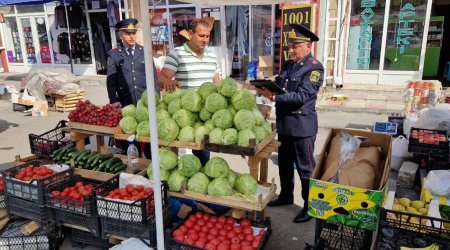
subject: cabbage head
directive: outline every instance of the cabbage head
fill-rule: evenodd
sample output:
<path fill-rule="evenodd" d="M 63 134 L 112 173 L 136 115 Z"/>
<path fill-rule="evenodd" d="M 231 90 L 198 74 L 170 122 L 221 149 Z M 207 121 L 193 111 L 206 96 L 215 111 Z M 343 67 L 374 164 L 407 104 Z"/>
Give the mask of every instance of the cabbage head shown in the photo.
<path fill-rule="evenodd" d="M 240 90 L 235 93 L 232 97 L 231 102 L 233 106 L 236 110 L 246 109 L 247 110 L 252 111 L 253 109 L 256 105 L 256 100 L 254 95 L 248 90 L 243 89 L 245 90 Z"/>
<path fill-rule="evenodd" d="M 213 114 L 212 119 L 214 123 L 215 126 L 219 128 L 225 129 L 233 127 L 233 117 L 231 112 L 227 109 L 223 109 L 219 110 Z"/>
<path fill-rule="evenodd" d="M 253 131 L 256 137 L 257 144 L 258 143 L 260 142 L 268 135 L 266 130 L 261 126 L 257 126 L 253 128 Z"/>
<path fill-rule="evenodd" d="M 190 178 L 189 179 L 187 185 L 188 190 L 195 192 L 206 194 L 208 189 L 208 186 L 210 182 L 209 179 L 204 173 L 199 172 L 195 174 Z"/>
<path fill-rule="evenodd" d="M 170 150 L 164 148 L 160 148 L 159 151 L 159 158 L 160 162 L 159 164 L 161 169 L 165 170 L 169 170 L 173 169 L 177 166 L 178 162 L 178 157 L 176 153 Z"/>
<path fill-rule="evenodd" d="M 143 106 L 136 108 L 136 119 L 139 123 L 145 121 L 149 121 L 149 117 L 148 108 L 144 106 Z"/>
<path fill-rule="evenodd" d="M 204 140 L 204 136 L 209 134 L 209 130 L 210 131 L 207 127 L 203 126 L 200 126 L 195 129 L 195 140 L 198 141 Z"/>
<path fill-rule="evenodd" d="M 223 130 L 220 128 L 213 128 L 209 133 L 209 143 L 216 144 L 220 144 L 220 146 L 223 142 Z"/>
<path fill-rule="evenodd" d="M 216 85 L 215 85 L 211 82 L 206 82 L 200 86 L 197 90 L 198 94 L 199 93 L 203 100 L 206 100 L 209 95 L 213 93 L 217 93 L 217 89 Z"/>
<path fill-rule="evenodd" d="M 223 158 L 219 157 L 212 157 L 206 164 L 204 168 L 204 173 L 208 176 L 212 178 L 225 177 L 227 177 L 229 170 L 229 166 L 228 164 Z"/>
<path fill-rule="evenodd" d="M 236 112 L 236 110 L 231 103 L 229 104 L 227 109 L 232 113 L 233 117 L 235 116 Z"/>
<path fill-rule="evenodd" d="M 163 120 L 158 123 L 158 135 L 160 139 L 166 142 L 170 142 L 175 140 L 178 136 L 179 132 L 179 128 L 177 124 L 173 119 L 168 118 L 164 120 Z"/>
<path fill-rule="evenodd" d="M 166 119 L 170 119 L 171 117 L 170 113 L 166 110 L 162 109 L 161 110 L 157 110 L 156 114 L 157 118 L 158 123 L 159 122 Z"/>
<path fill-rule="evenodd" d="M 183 187 L 183 183 L 187 181 L 187 177 L 183 176 L 178 170 L 174 170 L 171 174 L 168 180 L 168 182 L 169 190 L 174 191 L 181 191 L 182 187 Z"/>
<path fill-rule="evenodd" d="M 144 91 L 141 96 L 140 100 L 142 101 L 144 105 L 148 107 L 148 97 L 147 90 L 144 90 Z M 160 98 L 156 91 L 155 94 L 155 106 L 158 105 Z"/>
<path fill-rule="evenodd" d="M 131 105 L 128 105 L 122 108 L 122 117 L 135 117 L 136 113 L 136 106 L 133 104 L 129 104 Z"/>
<path fill-rule="evenodd" d="M 181 129 L 178 136 L 178 140 L 184 142 L 195 142 L 195 130 L 194 128 L 190 126 L 186 126 Z"/>
<path fill-rule="evenodd" d="M 142 136 L 149 136 L 150 133 L 149 128 L 149 121 L 147 120 L 148 121 L 143 121 L 139 123 L 136 129 L 136 134 Z"/>
<path fill-rule="evenodd" d="M 179 127 L 182 128 L 187 126 L 191 126 L 193 125 L 195 121 L 195 117 L 192 112 L 189 111 L 184 109 L 180 109 L 174 113 L 172 117 Z"/>
<path fill-rule="evenodd" d="M 227 128 L 229 129 L 225 129 L 223 133 L 223 145 L 231 145 L 236 144 L 238 137 L 238 132 L 236 129 L 232 128 Z"/>
<path fill-rule="evenodd" d="M 182 94 L 181 103 L 182 108 L 183 108 L 192 112 L 199 112 L 203 106 L 204 101 L 203 100 L 196 90 L 192 89 L 187 91 L 186 92 L 183 96 Z"/>
<path fill-rule="evenodd" d="M 252 112 L 255 118 L 256 124 L 258 126 L 262 125 L 265 120 L 263 115 L 259 109 L 260 108 L 256 107 L 252 110 Z"/>
<path fill-rule="evenodd" d="M 197 112 L 192 112 L 192 113 L 194 117 L 194 125 L 197 121 L 201 121 L 201 119 L 199 117 L 199 113 Z"/>
<path fill-rule="evenodd" d="M 235 187 L 235 183 L 238 176 L 237 175 L 234 171 L 230 169 L 228 174 L 227 179 L 232 189 Z"/>
<path fill-rule="evenodd" d="M 236 180 L 235 187 L 238 192 L 248 195 L 253 195 L 256 191 L 258 187 L 257 181 L 249 174 L 243 174 L 236 178 Z"/>
<path fill-rule="evenodd" d="M 172 171 L 160 169 L 160 180 L 163 181 L 168 181 L 169 177 L 170 179 L 171 172 Z M 153 169 L 151 165 L 149 165 L 147 169 L 147 175 L 149 180 L 153 180 Z"/>
<path fill-rule="evenodd" d="M 232 189 L 230 185 L 229 184 L 227 179 L 222 177 L 223 178 L 217 178 L 211 181 L 208 186 L 208 194 L 214 196 L 228 196 L 232 194 Z"/>
<path fill-rule="evenodd" d="M 268 134 L 272 133 L 272 128 L 271 124 L 267 121 L 265 121 L 262 123 L 262 127 L 266 130 Z"/>
<path fill-rule="evenodd" d="M 138 100 L 136 107 L 137 107 L 137 108 L 141 106 L 145 106 L 142 100 Z"/>
<path fill-rule="evenodd" d="M 201 126 L 203 126 L 203 122 L 201 121 L 196 121 L 193 126 L 195 129 L 196 129 Z"/>
<path fill-rule="evenodd" d="M 166 110 L 168 109 L 168 105 L 166 103 L 162 102 L 160 102 L 156 107 L 156 111 L 161 110 Z"/>
<path fill-rule="evenodd" d="M 215 127 L 214 122 L 212 120 L 208 120 L 204 122 L 204 126 L 207 127 L 211 132 Z"/>
<path fill-rule="evenodd" d="M 212 113 L 207 110 L 206 107 L 203 107 L 200 111 L 199 116 L 202 121 L 206 121 L 211 119 L 212 115 Z"/>
<path fill-rule="evenodd" d="M 211 93 L 207 98 L 205 102 L 205 106 L 206 110 L 212 113 L 222 109 L 226 109 L 228 105 L 227 102 L 226 98 L 222 95 L 218 93 Z"/>
<path fill-rule="evenodd" d="M 217 87 L 218 92 L 223 95 L 228 97 L 232 97 L 236 92 L 237 90 L 237 86 L 235 80 L 229 77 L 226 78 L 220 81 L 219 85 Z"/>
<path fill-rule="evenodd" d="M 250 130 L 254 128 L 256 123 L 256 120 L 252 112 L 248 110 L 242 109 L 244 110 L 239 110 L 234 117 L 233 121 L 234 123 L 235 128 L 236 128 L 240 131 L 246 129 L 250 129 Z"/>
<path fill-rule="evenodd" d="M 202 165 L 198 157 L 194 155 L 190 154 L 187 154 L 180 157 L 178 165 L 178 169 L 179 173 L 186 177 L 190 177 L 201 170 L 202 166 Z"/>
<path fill-rule="evenodd" d="M 164 91 L 162 93 L 162 98 L 164 102 L 164 103 L 168 104 L 172 102 L 172 101 L 176 99 L 180 99 L 181 97 L 182 92 L 178 87 L 174 92 L 168 93 L 170 92 Z"/>
<path fill-rule="evenodd" d="M 124 117 L 120 120 L 119 125 L 126 134 L 135 134 L 138 123 L 134 117 L 131 117 L 127 116 L 125 117 Z"/>
<path fill-rule="evenodd" d="M 250 139 L 256 139 L 256 137 L 252 130 L 248 129 L 244 129 L 238 133 L 238 146 L 243 147 L 249 147 L 250 143 Z"/>
<path fill-rule="evenodd" d="M 181 100 L 182 99 L 178 98 L 173 100 L 168 104 L 168 108 L 167 109 L 169 113 L 173 115 L 175 112 L 181 109 Z"/>

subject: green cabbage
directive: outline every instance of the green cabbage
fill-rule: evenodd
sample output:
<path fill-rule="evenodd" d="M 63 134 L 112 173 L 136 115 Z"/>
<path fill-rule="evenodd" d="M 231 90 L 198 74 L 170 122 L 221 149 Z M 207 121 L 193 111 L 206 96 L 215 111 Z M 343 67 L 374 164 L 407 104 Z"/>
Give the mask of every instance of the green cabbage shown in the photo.
<path fill-rule="evenodd" d="M 140 99 L 143 103 L 144 105 L 148 107 L 148 97 L 147 90 L 145 90 L 142 94 Z M 156 91 L 155 93 L 155 105 L 156 107 L 159 103 L 160 98 L 158 94 L 157 93 Z"/>
<path fill-rule="evenodd" d="M 158 110 L 157 110 L 156 114 L 157 120 L 159 122 L 165 119 L 170 119 L 171 117 L 170 113 L 166 110 L 162 109 Z"/>
<path fill-rule="evenodd" d="M 253 128 L 253 131 L 256 137 L 257 143 L 261 142 L 264 138 L 268 135 L 266 130 L 261 126 L 257 126 Z"/>
<path fill-rule="evenodd" d="M 193 127 L 196 129 L 201 126 L 203 126 L 203 122 L 201 121 L 197 121 L 195 122 Z"/>
<path fill-rule="evenodd" d="M 229 170 L 229 166 L 228 164 L 223 158 L 219 157 L 212 157 L 206 164 L 204 168 L 204 173 L 208 176 L 212 178 L 225 177 L 227 177 Z"/>
<path fill-rule="evenodd" d="M 144 136 L 148 136 L 150 135 L 149 126 L 149 121 L 147 120 L 148 121 L 143 121 L 139 123 L 136 129 L 136 134 L 139 135 Z"/>
<path fill-rule="evenodd" d="M 170 142 L 175 140 L 178 136 L 179 132 L 179 128 L 177 124 L 173 119 L 168 118 L 163 120 L 158 123 L 158 135 L 160 139 L 166 142 Z"/>
<path fill-rule="evenodd" d="M 159 164 L 161 169 L 165 170 L 169 170 L 173 169 L 177 166 L 178 162 L 178 157 L 176 153 L 170 150 L 162 148 L 161 148 L 157 151 L 159 151 Z"/>
<path fill-rule="evenodd" d="M 235 93 L 237 90 L 237 86 L 235 80 L 229 77 L 226 78 L 220 81 L 219 85 L 217 87 L 218 92 L 223 95 L 228 97 L 232 97 Z"/>
<path fill-rule="evenodd" d="M 193 89 L 191 89 L 187 91 L 186 92 L 182 97 L 181 100 L 181 105 L 183 108 L 192 112 L 199 112 L 203 106 L 203 100 L 199 94 Z"/>
<path fill-rule="evenodd" d="M 186 126 L 181 129 L 178 136 L 178 140 L 184 142 L 195 142 L 195 136 L 194 138 L 195 133 L 195 129 L 194 128 L 190 126 Z"/>
<path fill-rule="evenodd" d="M 252 112 L 248 110 L 242 109 L 237 112 L 233 120 L 235 128 L 236 128 L 240 131 L 246 129 L 250 129 L 250 130 L 254 128 L 256 123 L 256 120 Z"/>
<path fill-rule="evenodd" d="M 234 117 L 236 113 L 236 109 L 234 108 L 232 104 L 229 104 L 227 108 L 232 114 L 233 116 Z"/>
<path fill-rule="evenodd" d="M 135 134 L 138 123 L 134 117 L 131 117 L 127 116 L 125 117 L 124 117 L 120 120 L 119 125 L 126 134 Z"/>
<path fill-rule="evenodd" d="M 170 178 L 171 172 L 172 171 L 160 169 L 160 180 L 162 181 L 166 181 Z M 150 164 L 147 168 L 147 175 L 149 180 L 153 180 L 153 169 L 151 165 Z"/>
<path fill-rule="evenodd" d="M 228 105 L 227 102 L 226 98 L 222 95 L 218 93 L 211 93 L 207 98 L 205 102 L 205 106 L 206 110 L 212 113 L 222 109 L 226 109 Z"/>
<path fill-rule="evenodd" d="M 137 108 L 141 106 L 145 106 L 142 100 L 138 100 L 136 107 L 137 107 Z"/>
<path fill-rule="evenodd" d="M 235 183 L 237 178 L 237 174 L 232 170 L 230 169 L 228 174 L 227 179 L 232 189 L 235 187 Z"/>
<path fill-rule="evenodd" d="M 214 122 L 212 120 L 208 120 L 204 122 L 204 126 L 207 127 L 211 132 L 215 127 Z"/>
<path fill-rule="evenodd" d="M 212 113 L 207 110 L 206 107 L 203 107 L 200 111 L 199 116 L 201 120 L 206 121 L 211 119 L 212 115 Z"/>
<path fill-rule="evenodd" d="M 157 105 L 156 110 L 157 111 L 162 110 L 166 110 L 168 109 L 168 105 L 166 103 L 162 102 L 161 102 Z"/>
<path fill-rule="evenodd" d="M 228 182 L 229 181 L 225 178 L 216 178 L 209 183 L 208 188 L 208 193 L 209 195 L 218 196 L 228 196 L 232 194 L 232 189 Z"/>
<path fill-rule="evenodd" d="M 180 109 L 174 113 L 172 117 L 179 127 L 182 128 L 187 126 L 191 126 L 193 125 L 195 121 L 195 117 L 192 112 L 189 111 L 184 109 Z"/>
<path fill-rule="evenodd" d="M 207 127 L 203 126 L 200 126 L 195 129 L 195 137 L 196 141 L 199 141 L 204 140 L 204 136 L 210 133 L 208 132 L 210 131 Z"/>
<path fill-rule="evenodd" d="M 212 119 L 214 123 L 215 126 L 219 128 L 225 129 L 233 127 L 233 117 L 231 112 L 227 109 L 223 109 L 219 110 L 213 114 Z"/>
<path fill-rule="evenodd" d="M 141 106 L 136 109 L 136 119 L 138 122 L 149 121 L 149 117 L 148 108 L 144 106 Z"/>
<path fill-rule="evenodd" d="M 174 170 L 171 174 L 168 180 L 168 182 L 169 190 L 174 191 L 181 191 L 182 187 L 183 187 L 183 183 L 187 181 L 187 177 L 183 176 L 178 170 Z"/>
<path fill-rule="evenodd" d="M 267 121 L 265 121 L 262 123 L 262 127 L 266 130 L 268 134 L 272 133 L 272 128 L 271 124 Z"/>
<path fill-rule="evenodd" d="M 178 98 L 173 100 L 168 104 L 168 108 L 167 109 L 169 113 L 173 115 L 175 112 L 181 109 L 181 100 L 182 99 Z"/>
<path fill-rule="evenodd" d="M 227 128 L 229 129 L 225 129 L 223 133 L 223 145 L 231 145 L 236 144 L 238 137 L 238 132 L 236 129 L 232 128 Z"/>
<path fill-rule="evenodd" d="M 231 102 L 236 110 L 246 109 L 247 110 L 252 111 L 253 109 L 256 105 L 256 100 L 254 95 L 248 90 L 243 89 L 245 90 L 240 90 L 235 93 L 232 97 Z"/>
<path fill-rule="evenodd" d="M 258 126 L 262 125 L 265 120 L 263 115 L 259 109 L 260 108 L 255 107 L 252 111 L 253 114 L 255 118 L 256 125 Z"/>
<path fill-rule="evenodd" d="M 250 139 L 256 139 L 256 137 L 252 130 L 248 129 L 243 129 L 245 130 L 241 130 L 238 134 L 238 146 L 243 147 L 248 147 L 250 144 Z"/>
<path fill-rule="evenodd" d="M 199 93 L 203 100 L 206 100 L 209 95 L 213 93 L 217 93 L 217 88 L 213 83 L 209 82 L 206 82 L 200 86 L 197 90 L 198 94 Z"/>
<path fill-rule="evenodd" d="M 202 167 L 202 165 L 198 157 L 194 155 L 190 154 L 187 154 L 180 157 L 178 165 L 178 169 L 179 173 L 186 177 L 190 177 L 194 175 L 195 173 L 199 172 Z"/>
<path fill-rule="evenodd" d="M 209 133 L 209 143 L 216 144 L 222 144 L 223 142 L 223 130 L 220 128 L 213 128 Z"/>
<path fill-rule="evenodd" d="M 128 105 L 122 108 L 122 117 L 135 117 L 136 113 L 136 106 L 133 104 L 129 104 L 131 105 Z"/>
<path fill-rule="evenodd" d="M 162 93 L 162 98 L 164 102 L 164 103 L 168 104 L 172 102 L 172 101 L 176 99 L 180 99 L 181 97 L 182 92 L 178 87 L 174 92 L 168 93 L 170 92 L 164 91 Z"/>
<path fill-rule="evenodd" d="M 188 190 L 195 192 L 206 194 L 208 189 L 208 186 L 210 182 L 209 179 L 204 173 L 199 172 L 195 174 L 190 178 L 189 179 L 187 185 Z"/>
<path fill-rule="evenodd" d="M 249 174 L 243 174 L 236 178 L 236 180 L 235 187 L 238 192 L 248 195 L 253 195 L 256 191 L 258 187 L 257 181 Z"/>

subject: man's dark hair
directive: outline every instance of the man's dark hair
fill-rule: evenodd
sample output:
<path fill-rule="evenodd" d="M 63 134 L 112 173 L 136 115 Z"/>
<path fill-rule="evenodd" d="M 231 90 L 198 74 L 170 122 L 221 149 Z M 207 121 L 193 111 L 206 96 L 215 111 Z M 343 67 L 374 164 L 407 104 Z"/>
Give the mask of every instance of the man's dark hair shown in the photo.
<path fill-rule="evenodd" d="M 189 30 L 193 32 L 194 34 L 196 30 L 196 28 L 200 25 L 205 27 L 209 27 L 209 25 L 207 21 L 203 19 L 195 19 L 190 23 L 189 28 Z"/>

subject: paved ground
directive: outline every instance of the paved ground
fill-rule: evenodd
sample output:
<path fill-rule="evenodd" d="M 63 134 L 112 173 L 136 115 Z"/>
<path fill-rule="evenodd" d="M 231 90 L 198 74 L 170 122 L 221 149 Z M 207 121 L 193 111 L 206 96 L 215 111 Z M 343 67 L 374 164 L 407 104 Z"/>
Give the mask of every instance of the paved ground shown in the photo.
<path fill-rule="evenodd" d="M 15 155 L 28 156 L 31 154 L 29 149 L 28 134 L 32 133 L 39 134 L 52 129 L 61 119 L 67 119 L 67 113 L 63 113 L 49 112 L 48 117 L 31 117 L 29 113 L 13 112 L 11 102 L 4 100 L 0 100 L 0 169 L 5 169 L 14 158 Z M 271 217 L 273 232 L 266 249 L 302 249 L 306 243 L 313 243 L 314 237 L 314 220 L 304 224 L 298 224 L 292 223 L 292 219 L 301 208 L 303 202 L 300 196 L 300 185 L 298 175 L 296 178 L 295 203 L 296 204 L 278 208 L 267 208 L 267 215 Z M 369 113 L 349 113 L 336 111 L 330 112 L 321 111 L 319 114 L 319 132 L 316 142 L 316 156 L 320 153 L 325 139 L 331 127 L 342 128 L 347 126 L 364 125 L 370 128 L 375 121 L 386 121 L 388 116 Z M 87 91 L 87 99 L 89 99 L 94 103 L 100 105 L 107 103 L 107 97 L 106 90 L 103 78 L 93 77 L 90 82 L 88 77 L 83 83 L 83 85 Z M 239 156 L 229 155 L 224 154 L 220 156 L 225 158 L 233 169 L 240 173 L 249 172 L 245 159 Z M 277 154 L 274 154 L 269 161 L 269 179 L 275 178 L 275 183 L 279 184 L 277 160 Z M 70 240 L 66 239 L 62 249 L 71 249 Z M 4 82 L 18 85 L 17 81 L 2 81 Z"/>

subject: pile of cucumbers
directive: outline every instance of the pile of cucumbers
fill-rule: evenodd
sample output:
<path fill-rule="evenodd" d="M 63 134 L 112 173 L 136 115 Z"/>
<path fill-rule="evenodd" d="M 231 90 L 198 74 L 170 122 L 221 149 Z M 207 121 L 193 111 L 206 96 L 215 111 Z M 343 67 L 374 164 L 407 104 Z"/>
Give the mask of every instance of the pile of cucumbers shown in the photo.
<path fill-rule="evenodd" d="M 51 156 L 54 162 L 60 164 L 65 164 L 70 165 L 72 159 L 74 159 L 75 167 L 92 170 L 116 174 L 126 170 L 127 165 L 123 163 L 121 159 L 116 157 L 111 153 L 105 154 L 101 154 L 96 152 L 92 152 L 88 149 L 81 151 L 77 151 L 74 144 L 70 143 L 64 147 L 53 152 Z M 137 168 L 136 172 L 140 171 Z"/>

